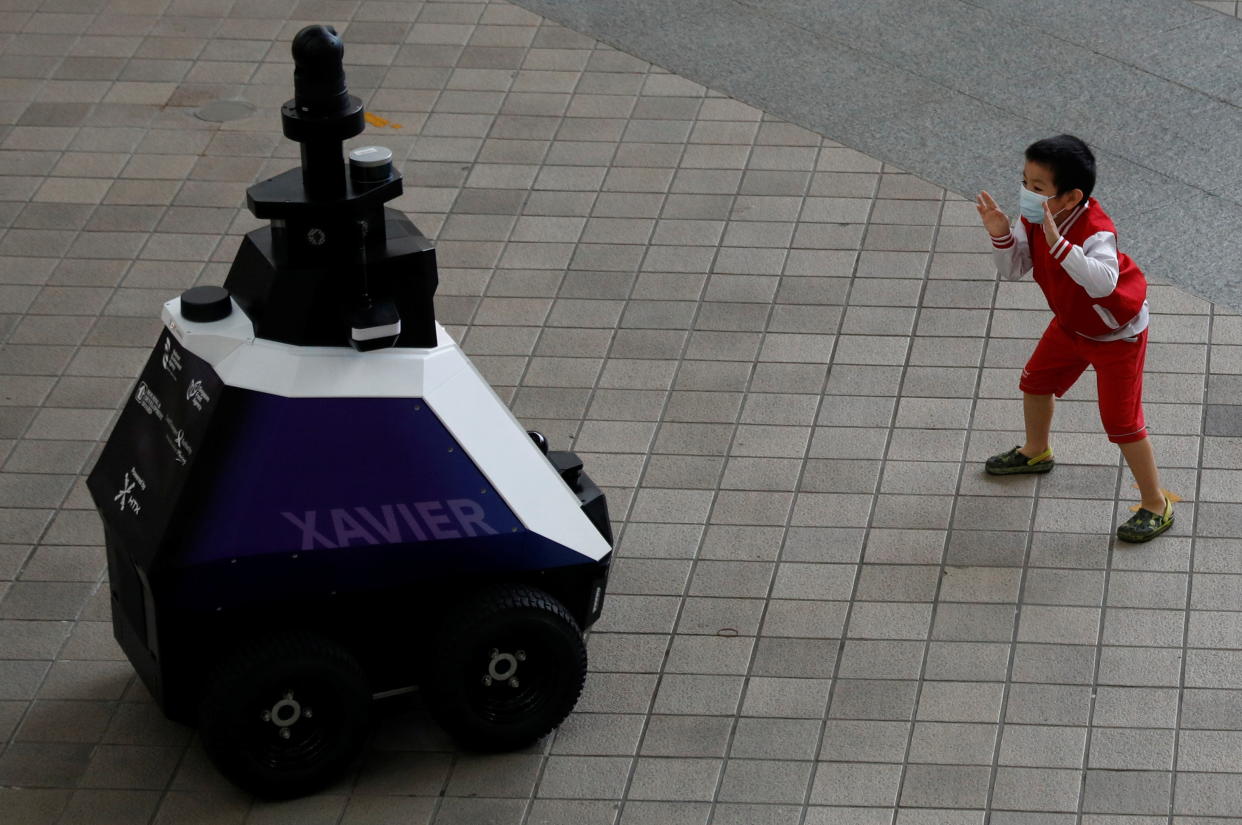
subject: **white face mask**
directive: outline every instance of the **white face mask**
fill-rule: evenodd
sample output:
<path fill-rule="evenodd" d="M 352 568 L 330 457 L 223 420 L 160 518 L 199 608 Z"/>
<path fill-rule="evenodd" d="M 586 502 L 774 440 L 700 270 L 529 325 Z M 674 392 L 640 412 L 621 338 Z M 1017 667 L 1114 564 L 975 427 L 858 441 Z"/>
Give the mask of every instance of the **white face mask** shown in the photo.
<path fill-rule="evenodd" d="M 1042 224 L 1044 217 L 1044 204 L 1052 197 L 1038 194 L 1022 186 L 1020 190 L 1019 206 L 1021 215 L 1030 222 L 1036 224 Z M 1056 217 L 1066 210 L 1061 209 L 1052 217 Z"/>

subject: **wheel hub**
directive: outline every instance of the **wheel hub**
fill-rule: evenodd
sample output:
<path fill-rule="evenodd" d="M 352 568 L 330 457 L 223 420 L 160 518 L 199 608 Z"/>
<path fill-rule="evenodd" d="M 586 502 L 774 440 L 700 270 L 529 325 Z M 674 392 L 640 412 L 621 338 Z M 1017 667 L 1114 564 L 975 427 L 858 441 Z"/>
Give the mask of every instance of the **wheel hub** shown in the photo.
<path fill-rule="evenodd" d="M 516 674 L 520 663 L 526 660 L 526 654 L 524 650 L 519 649 L 512 653 L 506 652 L 493 648 L 490 652 L 487 672 L 482 679 L 483 684 L 489 687 L 497 683 L 506 683 L 511 687 L 516 688 L 521 686 Z"/>
<path fill-rule="evenodd" d="M 287 739 L 291 738 L 291 728 L 302 718 L 313 718 L 313 710 L 308 706 L 302 705 L 295 697 L 292 691 L 286 691 L 283 697 L 279 700 L 269 709 L 264 710 L 261 715 L 262 720 L 275 726 L 281 738 Z"/>

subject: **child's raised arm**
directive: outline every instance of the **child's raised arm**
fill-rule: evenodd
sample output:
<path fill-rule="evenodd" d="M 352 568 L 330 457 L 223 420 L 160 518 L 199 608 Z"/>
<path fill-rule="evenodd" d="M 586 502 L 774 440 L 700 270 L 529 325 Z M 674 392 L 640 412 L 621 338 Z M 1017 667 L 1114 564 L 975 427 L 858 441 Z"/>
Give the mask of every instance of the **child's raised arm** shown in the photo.
<path fill-rule="evenodd" d="M 999 277 L 1008 280 L 1018 280 L 1032 268 L 1028 241 L 1025 230 L 1021 222 L 1017 221 L 1011 226 L 1008 218 L 986 191 L 982 191 L 976 198 L 976 207 L 985 228 L 991 237 Z"/>
<path fill-rule="evenodd" d="M 1006 235 L 1010 228 L 1010 220 L 986 191 L 982 191 L 976 198 L 976 207 L 985 228 L 993 238 Z"/>

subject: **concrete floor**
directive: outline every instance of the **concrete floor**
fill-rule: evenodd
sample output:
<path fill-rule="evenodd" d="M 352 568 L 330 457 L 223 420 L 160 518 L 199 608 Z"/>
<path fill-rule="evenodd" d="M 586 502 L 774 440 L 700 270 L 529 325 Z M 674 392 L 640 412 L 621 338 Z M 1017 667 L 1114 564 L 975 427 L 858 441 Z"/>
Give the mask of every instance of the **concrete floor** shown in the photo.
<path fill-rule="evenodd" d="M 1242 87 L 1235 68 L 1242 53 L 1242 26 L 1230 4 L 1193 4 L 1178 0 L 928 0 L 914 4 L 905 0 L 613 0 L 520 0 L 518 4 L 705 85 L 958 192 L 991 189 L 1008 209 L 1016 200 L 1018 180 L 1014 157 L 1032 140 L 1063 132 L 1078 134 L 1092 145 L 1100 162 L 1100 196 L 1121 225 L 1121 236 L 1154 278 L 1183 286 L 1198 296 L 1242 308 L 1242 269 L 1237 264 L 1235 229 L 1242 221 L 1242 165 L 1233 146 L 1242 123 Z"/>
<path fill-rule="evenodd" d="M 1242 316 L 1170 284 L 1155 284 L 1145 403 L 1166 486 L 1182 498 L 1170 534 L 1139 548 L 1114 543 L 1111 532 L 1137 498 L 1115 448 L 1101 435 L 1089 376 L 1059 405 L 1052 475 L 994 481 L 979 463 L 1022 437 L 1016 377 L 1049 315 L 1033 283 L 998 283 L 971 201 L 929 173 L 807 129 L 506 2 L 386 2 L 382 0 L 10 0 L 0 3 L 0 632 L 0 821 L 11 823 L 340 823 L 866 825 L 1215 825 L 1242 820 L 1242 483 Z M 334 23 L 345 35 L 350 84 L 382 120 L 357 141 L 390 145 L 407 179 L 400 205 L 436 243 L 442 269 L 437 313 L 523 421 L 579 453 L 608 492 L 619 540 L 606 614 L 590 635 L 591 674 L 576 713 L 550 738 L 525 752 L 487 758 L 458 752 L 412 702 L 385 718 L 356 771 L 322 795 L 280 804 L 256 802 L 218 777 L 189 730 L 163 720 L 112 640 L 101 528 L 82 481 L 157 336 L 159 305 L 193 283 L 221 283 L 242 235 L 258 223 L 243 209 L 245 186 L 296 164 L 297 147 L 281 137 L 276 107 L 291 96 L 290 37 L 310 22 Z M 1022 146 L 962 135 L 965 157 L 988 157 L 1002 180 Z M 192 116 L 206 102 L 231 96 L 255 103 L 256 116 L 219 125 Z M 1236 33 L 1236 2 L 1177 6 L 1188 19 Z M 1141 243 L 1138 189 L 1130 200 L 1123 250 Z"/>

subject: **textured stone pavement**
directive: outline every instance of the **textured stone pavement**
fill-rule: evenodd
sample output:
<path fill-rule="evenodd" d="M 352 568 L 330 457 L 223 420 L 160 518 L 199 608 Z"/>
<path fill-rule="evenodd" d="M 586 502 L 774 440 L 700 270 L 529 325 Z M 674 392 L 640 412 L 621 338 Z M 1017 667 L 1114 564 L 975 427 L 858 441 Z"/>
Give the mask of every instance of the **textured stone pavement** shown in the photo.
<path fill-rule="evenodd" d="M 1120 238 L 1151 275 L 1179 283 L 1205 299 L 1242 307 L 1242 271 L 1237 267 L 1236 228 L 1242 221 L 1242 166 L 1234 137 L 1242 130 L 1242 90 L 1236 69 L 1242 50 L 1242 23 L 1183 0 L 656 0 L 515 0 L 519 5 L 690 79 L 959 192 L 992 189 L 1003 208 L 1012 208 L 1018 194 L 1011 149 L 1061 131 L 1075 133 L 1093 146 L 1105 182 L 1110 213 L 1123 228 Z"/>
<path fill-rule="evenodd" d="M 1116 451 L 1100 433 L 1089 379 L 1058 406 L 1055 473 L 1039 479 L 987 479 L 978 462 L 1021 437 L 1016 375 L 1048 317 L 1033 283 L 998 283 L 972 205 L 962 197 L 501 2 L 201 0 L 6 0 L 0 3 L 0 651 L 0 823 L 149 823 L 720 825 L 1217 825 L 1242 819 L 1242 445 L 1242 317 L 1166 285 L 1155 285 L 1146 405 L 1167 486 L 1183 497 L 1174 531 L 1147 547 L 1115 545 L 1110 534 L 1136 497 Z M 592 674 L 576 713 L 548 740 L 524 753 L 485 758 L 456 752 L 411 702 L 387 716 L 356 773 L 323 795 L 284 804 L 254 803 L 215 775 L 189 730 L 162 720 L 111 638 L 101 530 L 82 480 L 157 335 L 160 303 L 194 283 L 221 283 L 242 233 L 257 225 L 242 207 L 246 185 L 296 164 L 297 147 L 281 138 L 276 106 L 292 95 L 288 39 L 309 22 L 332 22 L 345 33 L 350 85 L 389 126 L 369 128 L 364 141 L 391 146 L 407 178 L 404 207 L 440 249 L 439 316 L 523 420 L 579 452 L 608 493 L 621 540 L 604 618 L 590 636 Z M 237 95 L 259 106 L 256 116 L 220 125 L 191 116 L 206 101 Z M 1233 2 L 1200 4 L 1236 15 Z"/>

